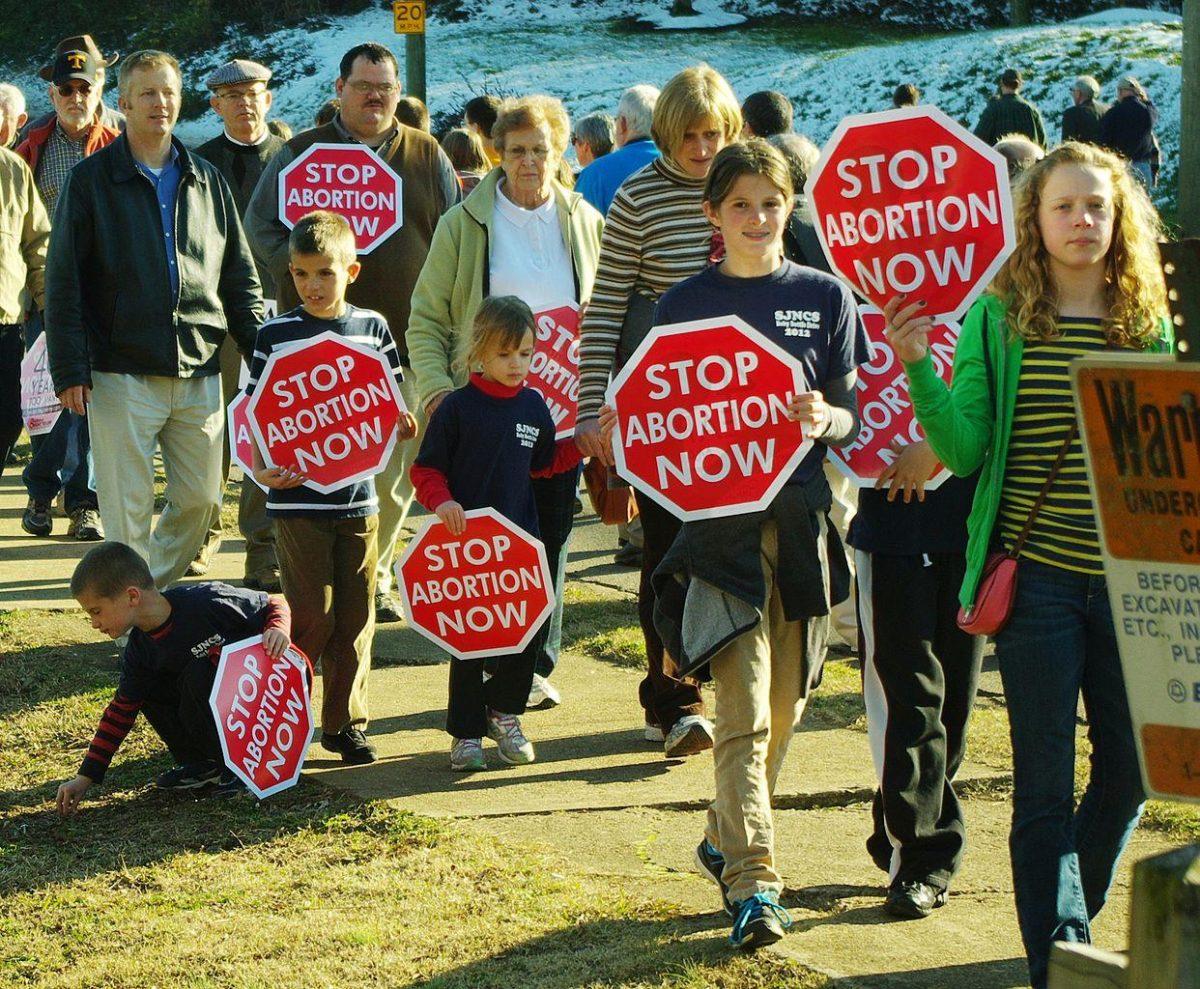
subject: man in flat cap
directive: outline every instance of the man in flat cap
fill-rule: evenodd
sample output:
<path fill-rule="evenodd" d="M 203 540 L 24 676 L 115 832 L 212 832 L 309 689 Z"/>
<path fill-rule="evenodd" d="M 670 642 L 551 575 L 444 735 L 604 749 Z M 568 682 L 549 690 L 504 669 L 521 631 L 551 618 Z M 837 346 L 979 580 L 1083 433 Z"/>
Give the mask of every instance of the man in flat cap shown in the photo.
<path fill-rule="evenodd" d="M 267 163 L 287 142 L 269 131 L 266 117 L 273 101 L 268 85 L 273 72 L 262 64 L 236 58 L 217 68 L 205 81 L 210 91 L 210 105 L 225 124 L 222 133 L 195 149 L 197 154 L 214 165 L 226 180 L 236 200 L 239 216 L 244 218 L 251 195 Z M 238 521 L 246 546 L 244 581 L 247 587 L 270 592 L 280 592 L 280 579 L 271 520 L 267 517 L 265 493 L 249 478 L 243 478 L 240 495 Z M 241 361 L 234 338 L 227 336 L 220 354 L 223 399 L 226 405 L 237 395 Z M 221 541 L 220 502 L 213 508 L 213 519 L 206 539 L 188 573 L 204 574 Z M 227 480 L 230 466 L 229 437 L 225 435 L 221 478 Z M 258 271 L 265 295 L 272 294 L 270 273 L 260 265 Z"/>
<path fill-rule="evenodd" d="M 1099 143 L 1100 121 L 1108 108 L 1106 104 L 1099 102 L 1101 89 L 1098 81 L 1090 75 L 1081 75 L 1075 79 L 1070 89 L 1073 105 L 1065 109 L 1062 116 L 1061 138 L 1064 142 L 1070 140 L 1094 144 Z"/>
<path fill-rule="evenodd" d="M 53 58 L 38 73 L 50 83 L 49 93 L 54 115 L 31 128 L 16 152 L 27 162 L 52 223 L 60 190 L 70 170 L 83 159 L 104 148 L 119 136 L 119 129 L 106 123 L 101 112 L 105 69 L 117 61 L 117 53 L 104 58 L 89 34 L 66 38 L 58 44 Z M 85 416 L 65 410 L 49 433 L 31 438 L 33 457 L 22 474 L 29 499 L 21 520 L 23 529 L 34 536 L 50 536 L 53 530 L 52 505 L 61 490 L 69 523 L 68 536 L 87 542 L 104 538 L 91 471 L 89 425 Z M 40 319 L 35 316 L 26 322 L 26 345 L 31 348 L 42 329 Z"/>
<path fill-rule="evenodd" d="M 989 100 L 974 130 L 975 135 L 992 147 L 1003 137 L 1012 134 L 1023 134 L 1044 150 L 1047 144 L 1043 118 L 1037 107 L 1020 95 L 1024 80 L 1019 69 L 1009 68 L 1003 71 L 998 81 L 998 95 Z"/>

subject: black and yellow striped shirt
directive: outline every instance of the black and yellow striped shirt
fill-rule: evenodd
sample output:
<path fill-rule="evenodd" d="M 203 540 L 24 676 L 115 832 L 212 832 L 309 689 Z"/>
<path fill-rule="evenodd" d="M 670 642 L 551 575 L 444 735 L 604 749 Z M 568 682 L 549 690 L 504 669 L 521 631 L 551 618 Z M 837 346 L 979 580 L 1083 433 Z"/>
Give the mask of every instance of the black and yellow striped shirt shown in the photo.
<path fill-rule="evenodd" d="M 1076 415 L 1071 391 L 1068 367 L 1074 358 L 1105 349 L 1106 341 L 1099 319 L 1074 318 L 1059 320 L 1059 337 L 1047 342 L 1025 342 L 1020 372 L 998 522 L 1005 547 L 1012 547 L 1025 524 L 1033 504 L 1046 479 Z M 1020 556 L 1085 574 L 1102 575 L 1104 571 L 1080 436 L 1076 436 L 1036 520 Z"/>

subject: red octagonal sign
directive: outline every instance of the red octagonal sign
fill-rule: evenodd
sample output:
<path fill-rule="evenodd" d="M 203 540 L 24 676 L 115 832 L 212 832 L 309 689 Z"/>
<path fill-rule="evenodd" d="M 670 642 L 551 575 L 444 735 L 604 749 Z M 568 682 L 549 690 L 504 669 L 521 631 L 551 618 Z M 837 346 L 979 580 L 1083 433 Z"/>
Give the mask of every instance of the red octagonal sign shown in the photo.
<path fill-rule="evenodd" d="M 1016 244 L 1005 159 L 934 106 L 926 106 L 845 117 L 834 131 L 806 185 L 822 247 L 832 267 L 865 299 L 881 309 L 890 298 L 906 292 L 912 301 L 924 299 L 929 316 L 958 319 L 986 287 Z"/>
<path fill-rule="evenodd" d="M 579 359 L 580 343 L 579 332 L 580 310 L 577 304 L 570 302 L 561 306 L 535 313 L 536 343 L 526 384 L 539 392 L 545 400 L 556 428 L 556 440 L 563 440 L 574 435 L 576 425 L 579 384 Z"/>
<path fill-rule="evenodd" d="M 466 511 L 467 525 L 464 534 L 454 537 L 436 517 L 429 519 L 408 546 L 395 568 L 406 619 L 417 631 L 459 659 L 472 659 L 521 653 L 553 610 L 554 598 L 544 544 L 491 508 Z"/>
<path fill-rule="evenodd" d="M 241 468 L 246 478 L 266 493 L 269 489 L 255 478 L 253 466 L 253 440 L 250 421 L 246 411 L 249 397 L 244 391 L 239 391 L 227 407 L 227 435 L 231 460 Z"/>
<path fill-rule="evenodd" d="M 297 783 L 312 733 L 313 721 L 310 701 L 308 664 L 302 652 L 293 645 L 278 659 L 269 658 L 263 647 L 261 634 L 223 647 L 209 703 L 216 722 L 225 763 L 260 800 Z"/>
<path fill-rule="evenodd" d="M 652 330 L 612 382 L 608 400 L 618 413 L 614 449 L 618 474 L 685 521 L 765 510 L 812 446 L 798 424 L 786 418 L 787 404 L 805 388 L 801 365 L 777 345 L 735 316 L 665 325 Z"/>
<path fill-rule="evenodd" d="M 246 409 L 256 441 L 268 466 L 295 469 L 307 476 L 306 484 L 325 494 L 383 470 L 395 446 L 397 422 L 406 408 L 387 358 L 380 352 L 327 331 L 304 344 L 271 353 Z"/>
<path fill-rule="evenodd" d="M 279 219 L 290 229 L 306 214 L 315 210 L 328 210 L 346 217 L 354 231 L 358 254 L 368 254 L 389 238 L 403 223 L 402 179 L 375 152 L 363 145 L 351 144 L 314 144 L 280 171 L 278 178 Z"/>

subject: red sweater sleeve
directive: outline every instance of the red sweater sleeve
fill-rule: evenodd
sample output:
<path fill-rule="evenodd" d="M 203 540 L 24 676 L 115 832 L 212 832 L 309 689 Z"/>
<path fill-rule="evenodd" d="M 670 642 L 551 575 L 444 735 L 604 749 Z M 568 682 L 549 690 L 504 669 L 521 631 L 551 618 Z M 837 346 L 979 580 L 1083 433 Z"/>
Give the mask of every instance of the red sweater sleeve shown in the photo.
<path fill-rule="evenodd" d="M 291 637 L 291 611 L 286 599 L 281 595 L 269 595 L 263 629 L 264 633 L 270 629 L 276 629 Z"/>
<path fill-rule="evenodd" d="M 421 466 L 414 464 L 410 469 L 410 478 L 417 498 L 421 505 L 431 512 L 445 502 L 454 500 L 450 490 L 446 476 L 434 467 Z"/>
<path fill-rule="evenodd" d="M 582 454 L 572 438 L 568 438 L 556 443 L 554 457 L 550 466 L 544 470 L 531 472 L 531 476 L 535 478 L 546 478 L 574 468 L 579 464 L 582 458 Z"/>
<path fill-rule="evenodd" d="M 98 784 L 102 781 L 113 756 L 132 728 L 137 715 L 142 706 L 142 701 L 133 701 L 118 692 L 104 711 L 79 773 Z"/>

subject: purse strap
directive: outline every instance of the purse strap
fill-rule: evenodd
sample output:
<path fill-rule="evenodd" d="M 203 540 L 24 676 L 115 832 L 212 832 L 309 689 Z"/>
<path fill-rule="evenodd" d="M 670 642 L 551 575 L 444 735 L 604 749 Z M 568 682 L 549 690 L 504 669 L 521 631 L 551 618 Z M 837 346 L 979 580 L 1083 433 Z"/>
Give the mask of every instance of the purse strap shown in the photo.
<path fill-rule="evenodd" d="M 1047 477 L 1032 506 L 1024 526 L 1008 555 L 1014 559 L 1018 557 L 1028 537 L 1052 486 L 1059 474 L 1072 444 L 1078 433 L 1078 422 L 1074 421 L 1071 426 L 1059 450 Z"/>

